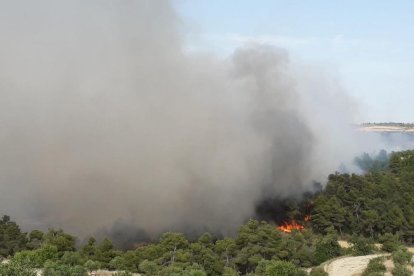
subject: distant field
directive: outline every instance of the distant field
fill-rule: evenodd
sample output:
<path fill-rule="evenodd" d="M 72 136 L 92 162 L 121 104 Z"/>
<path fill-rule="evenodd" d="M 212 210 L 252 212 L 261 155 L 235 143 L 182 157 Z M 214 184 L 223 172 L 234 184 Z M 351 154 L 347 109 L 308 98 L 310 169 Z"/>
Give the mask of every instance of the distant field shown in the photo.
<path fill-rule="evenodd" d="M 414 124 L 393 123 L 367 123 L 365 124 L 361 124 L 358 128 L 359 130 L 369 132 L 405 132 L 414 133 Z"/>

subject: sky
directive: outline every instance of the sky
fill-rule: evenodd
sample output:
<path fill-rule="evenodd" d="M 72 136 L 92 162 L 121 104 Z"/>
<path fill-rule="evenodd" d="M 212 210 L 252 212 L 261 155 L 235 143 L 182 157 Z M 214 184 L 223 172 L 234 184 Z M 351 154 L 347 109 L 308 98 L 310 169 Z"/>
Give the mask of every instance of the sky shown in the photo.
<path fill-rule="evenodd" d="M 331 74 L 358 105 L 360 122 L 414 122 L 414 15 L 414 1 L 364 0 L 331 1 L 327 0 L 225 0 L 173 0 L 175 7 L 182 20 L 187 47 L 190 51 L 210 52 L 226 58 L 237 48 L 250 43 L 263 43 L 287 49 L 292 60 L 301 62 Z"/>

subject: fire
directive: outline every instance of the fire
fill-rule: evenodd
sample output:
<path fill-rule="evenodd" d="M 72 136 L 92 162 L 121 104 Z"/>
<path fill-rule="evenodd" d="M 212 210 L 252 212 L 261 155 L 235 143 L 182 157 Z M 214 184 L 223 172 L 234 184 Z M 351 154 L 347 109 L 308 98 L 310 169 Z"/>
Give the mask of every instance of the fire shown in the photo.
<path fill-rule="evenodd" d="M 307 215 L 304 217 L 304 221 L 307 222 L 311 220 L 311 215 Z"/>
<path fill-rule="evenodd" d="M 282 231 L 286 233 L 290 233 L 294 230 L 298 230 L 300 231 L 304 229 L 304 226 L 298 223 L 294 220 L 293 220 L 289 222 L 285 222 L 283 225 L 276 227 L 281 231 Z"/>

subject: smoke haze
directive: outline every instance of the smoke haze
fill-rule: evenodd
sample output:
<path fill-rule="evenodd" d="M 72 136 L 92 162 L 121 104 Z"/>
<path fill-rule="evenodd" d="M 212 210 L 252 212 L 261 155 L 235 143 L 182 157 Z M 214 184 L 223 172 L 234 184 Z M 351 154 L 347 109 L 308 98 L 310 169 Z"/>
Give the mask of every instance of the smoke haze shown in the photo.
<path fill-rule="evenodd" d="M 28 228 L 62 227 L 66 230 L 82 235 L 107 227 L 120 220 L 152 233 L 168 229 L 191 228 L 229 233 L 247 218 L 254 215 L 255 205 L 265 197 L 290 195 L 304 191 L 315 181 L 324 181 L 328 173 L 336 170 L 341 162 L 351 161 L 362 146 L 367 151 L 373 148 L 373 142 L 357 142 L 351 127 L 355 106 L 341 90 L 334 79 L 309 67 L 291 63 L 286 50 L 260 45 L 249 45 L 236 51 L 231 57 L 224 59 L 210 55 L 186 52 L 182 41 L 184 24 L 174 11 L 170 2 L 149 0 L 129 1 L 95 0 L 43 1 L 1 1 L 0 24 L 0 211 L 12 216 Z"/>

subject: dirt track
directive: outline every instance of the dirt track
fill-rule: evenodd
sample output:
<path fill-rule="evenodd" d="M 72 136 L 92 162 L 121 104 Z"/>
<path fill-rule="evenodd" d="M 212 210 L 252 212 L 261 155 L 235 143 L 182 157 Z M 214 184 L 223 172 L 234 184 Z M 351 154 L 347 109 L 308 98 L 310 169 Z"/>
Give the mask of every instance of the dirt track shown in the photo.
<path fill-rule="evenodd" d="M 324 268 L 326 272 L 328 272 L 330 276 L 347 276 L 360 275 L 364 270 L 367 266 L 369 261 L 374 258 L 382 256 L 386 256 L 388 254 L 375 254 L 371 255 L 351 257 L 345 257 L 334 260 L 330 263 L 326 264 Z"/>

